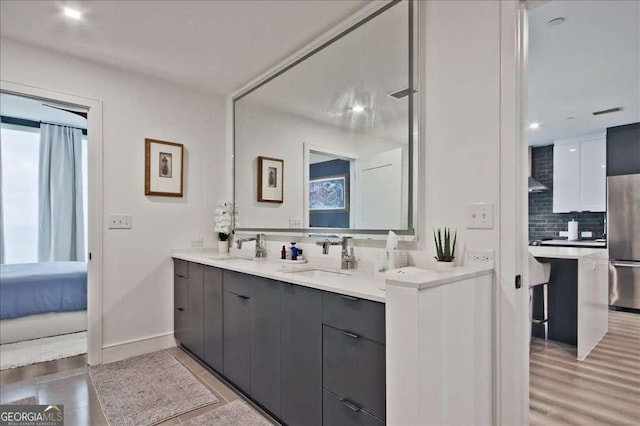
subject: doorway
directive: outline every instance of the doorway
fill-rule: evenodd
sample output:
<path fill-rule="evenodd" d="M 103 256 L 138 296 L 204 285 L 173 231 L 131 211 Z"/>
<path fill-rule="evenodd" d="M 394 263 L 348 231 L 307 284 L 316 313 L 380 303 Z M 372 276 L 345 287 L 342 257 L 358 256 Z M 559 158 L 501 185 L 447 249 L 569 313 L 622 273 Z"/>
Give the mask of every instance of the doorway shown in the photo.
<path fill-rule="evenodd" d="M 618 309 L 610 294 L 611 248 L 612 211 L 622 207 L 613 195 L 610 178 L 614 134 L 626 126 L 638 126 L 640 118 L 640 3 L 619 1 L 528 1 L 525 6 L 526 68 L 522 70 L 527 90 L 521 105 L 524 115 L 523 161 L 528 171 L 528 218 L 525 222 L 529 245 L 523 263 L 530 265 L 526 281 L 531 287 L 529 365 L 529 418 L 531 424 L 616 424 L 637 423 L 640 418 L 640 345 L 640 311 L 636 309 Z"/>
<path fill-rule="evenodd" d="M 86 262 L 86 309 L 84 315 L 87 361 L 89 365 L 101 364 L 102 360 L 102 220 L 102 105 L 100 101 L 4 81 L 0 81 L 0 93 L 3 97 L 8 96 L 49 106 L 43 108 L 60 111 L 74 116 L 86 115 L 86 154 L 84 164 L 86 202 L 81 211 L 87 222 L 82 231 L 77 226 L 73 233 L 75 246 L 71 250 L 69 244 L 64 244 L 62 248 L 54 247 L 55 254 L 50 254 L 49 262 L 32 262 L 45 264 L 49 268 L 59 266 L 57 261 L 69 251 L 80 253 L 76 259 L 79 263 Z M 72 300 L 66 300 L 67 306 L 55 308 L 60 312 L 43 313 L 46 315 L 54 315 L 57 321 L 61 314 L 81 315 L 82 308 Z M 53 334 L 70 329 L 72 323 L 78 324 L 79 318 L 64 318 L 59 325 L 60 329 L 52 331 Z M 62 214 L 78 219 L 81 210 L 77 208 L 75 212 Z M 53 123 L 54 130 L 61 130 L 59 124 L 71 123 Z M 46 260 L 46 254 L 38 253 L 39 259 Z M 83 192 L 80 185 L 73 191 L 77 193 Z M 61 197 L 72 198 L 66 190 Z M 79 166 L 77 175 L 82 175 L 81 171 Z M 72 132 L 68 128 L 63 131 Z"/>

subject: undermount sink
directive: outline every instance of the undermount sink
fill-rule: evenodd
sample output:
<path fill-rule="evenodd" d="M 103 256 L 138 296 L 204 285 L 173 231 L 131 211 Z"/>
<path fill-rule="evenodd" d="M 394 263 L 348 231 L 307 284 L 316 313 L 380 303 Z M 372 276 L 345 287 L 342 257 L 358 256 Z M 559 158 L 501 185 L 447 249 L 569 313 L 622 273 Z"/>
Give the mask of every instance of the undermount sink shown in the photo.
<path fill-rule="evenodd" d="M 249 258 L 233 257 L 221 255 L 213 255 L 215 256 L 211 256 L 211 259 L 224 261 L 227 262 L 253 262 L 256 260 L 253 258 Z"/>
<path fill-rule="evenodd" d="M 284 272 L 296 274 L 298 276 L 302 276 L 312 278 L 337 278 L 350 276 L 351 274 L 347 272 L 343 272 L 323 269 L 317 269 L 288 270 Z"/>

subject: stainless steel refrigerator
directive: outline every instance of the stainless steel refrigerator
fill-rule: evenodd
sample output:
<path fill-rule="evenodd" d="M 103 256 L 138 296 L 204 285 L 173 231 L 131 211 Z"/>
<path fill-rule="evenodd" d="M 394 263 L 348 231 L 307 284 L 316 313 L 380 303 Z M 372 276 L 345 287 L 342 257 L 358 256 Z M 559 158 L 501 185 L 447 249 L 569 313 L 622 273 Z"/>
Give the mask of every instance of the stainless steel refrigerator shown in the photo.
<path fill-rule="evenodd" d="M 609 270 L 609 305 L 625 308 L 640 309 L 640 123 L 607 129 L 607 219 L 608 228 L 607 233 L 610 263 Z"/>

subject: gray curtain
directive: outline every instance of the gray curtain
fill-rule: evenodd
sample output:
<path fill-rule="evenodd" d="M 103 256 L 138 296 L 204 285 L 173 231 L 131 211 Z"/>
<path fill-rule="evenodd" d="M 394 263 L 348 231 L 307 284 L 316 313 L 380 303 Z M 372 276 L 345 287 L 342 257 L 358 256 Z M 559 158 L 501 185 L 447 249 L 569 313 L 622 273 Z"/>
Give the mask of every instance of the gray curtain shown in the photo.
<path fill-rule="evenodd" d="M 39 262 L 56 261 L 85 261 L 82 172 L 82 130 L 71 127 L 42 123 L 40 135 L 39 180 L 39 212 L 38 257 Z"/>

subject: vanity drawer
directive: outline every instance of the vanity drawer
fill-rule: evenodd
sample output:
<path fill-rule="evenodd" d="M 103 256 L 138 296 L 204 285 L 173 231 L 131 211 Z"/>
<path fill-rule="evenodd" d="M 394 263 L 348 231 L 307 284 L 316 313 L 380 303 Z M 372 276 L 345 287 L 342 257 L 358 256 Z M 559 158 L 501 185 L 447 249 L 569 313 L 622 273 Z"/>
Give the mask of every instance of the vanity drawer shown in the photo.
<path fill-rule="evenodd" d="M 174 259 L 174 275 L 177 277 L 188 279 L 189 275 L 188 276 L 189 268 L 189 262 L 179 259 Z"/>
<path fill-rule="evenodd" d="M 252 276 L 231 271 L 225 270 L 223 272 L 223 290 L 239 295 L 249 297 L 251 293 L 251 282 Z"/>
<path fill-rule="evenodd" d="M 340 426 L 377 426 L 384 425 L 385 423 L 361 409 L 348 400 L 346 400 L 324 389 L 323 390 L 323 425 Z"/>
<path fill-rule="evenodd" d="M 366 338 L 385 344 L 385 308 L 384 304 L 354 297 L 333 293 L 323 292 L 323 306 L 322 310 L 323 322 L 336 328 L 354 333 Z"/>
<path fill-rule="evenodd" d="M 347 399 L 364 410 L 381 419 L 385 418 L 386 407 L 385 390 L 385 345 L 359 336 L 353 333 L 328 326 L 323 324 L 323 387 L 328 390 Z"/>

